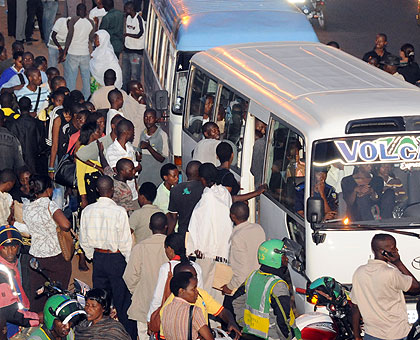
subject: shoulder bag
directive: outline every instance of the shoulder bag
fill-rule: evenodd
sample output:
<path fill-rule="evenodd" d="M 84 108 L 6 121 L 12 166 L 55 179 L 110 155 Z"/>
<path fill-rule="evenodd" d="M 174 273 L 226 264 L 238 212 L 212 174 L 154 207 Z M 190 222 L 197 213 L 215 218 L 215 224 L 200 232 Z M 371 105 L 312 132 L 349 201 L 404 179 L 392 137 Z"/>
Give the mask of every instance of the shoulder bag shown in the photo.
<path fill-rule="evenodd" d="M 64 155 L 60 160 L 57 166 L 54 179 L 56 183 L 68 187 L 75 188 L 77 184 L 76 173 L 76 165 L 73 152 L 75 148 L 76 142 L 69 152 Z"/>
<path fill-rule="evenodd" d="M 63 257 L 64 257 L 65 261 L 70 262 L 73 256 L 75 249 L 73 238 L 71 231 L 63 231 L 57 224 L 56 228 L 57 236 L 62 253 Z M 50 216 L 53 220 L 53 216 L 52 214 L 49 205 L 48 207 L 48 211 L 50 215 Z"/>
<path fill-rule="evenodd" d="M 192 329 L 193 313 L 194 305 L 191 305 L 189 309 L 189 313 L 188 326 L 188 340 L 192 340 Z"/>
<path fill-rule="evenodd" d="M 171 262 L 169 262 L 169 269 L 167 278 L 164 289 L 161 306 L 158 308 L 152 313 L 148 327 L 151 332 L 156 333 L 160 332 L 160 327 L 161 323 L 160 312 L 162 307 L 167 299 L 171 293 L 170 288 L 170 282 L 173 276 L 171 269 Z"/>

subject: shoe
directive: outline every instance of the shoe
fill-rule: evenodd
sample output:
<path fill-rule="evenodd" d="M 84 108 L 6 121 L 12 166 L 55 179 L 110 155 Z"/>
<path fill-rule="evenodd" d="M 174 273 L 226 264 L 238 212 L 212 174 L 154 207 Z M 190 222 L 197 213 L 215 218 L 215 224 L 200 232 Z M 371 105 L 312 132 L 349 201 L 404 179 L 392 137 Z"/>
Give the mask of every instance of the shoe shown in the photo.
<path fill-rule="evenodd" d="M 29 42 L 37 42 L 38 40 L 39 39 L 35 39 L 31 37 L 29 38 L 27 38 L 26 40 L 27 44 Z"/>
<path fill-rule="evenodd" d="M 16 42 L 24 44 L 25 40 L 16 40 Z"/>

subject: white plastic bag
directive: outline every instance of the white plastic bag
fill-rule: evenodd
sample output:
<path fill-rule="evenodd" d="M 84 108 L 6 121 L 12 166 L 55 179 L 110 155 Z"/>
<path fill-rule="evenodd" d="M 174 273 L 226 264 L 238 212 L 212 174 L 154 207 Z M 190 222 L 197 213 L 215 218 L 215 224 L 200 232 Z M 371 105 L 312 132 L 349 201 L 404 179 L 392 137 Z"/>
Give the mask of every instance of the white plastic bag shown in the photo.
<path fill-rule="evenodd" d="M 215 334 L 214 339 L 217 340 L 233 340 L 226 332 L 219 328 L 213 328 L 212 330 L 214 333 Z"/>

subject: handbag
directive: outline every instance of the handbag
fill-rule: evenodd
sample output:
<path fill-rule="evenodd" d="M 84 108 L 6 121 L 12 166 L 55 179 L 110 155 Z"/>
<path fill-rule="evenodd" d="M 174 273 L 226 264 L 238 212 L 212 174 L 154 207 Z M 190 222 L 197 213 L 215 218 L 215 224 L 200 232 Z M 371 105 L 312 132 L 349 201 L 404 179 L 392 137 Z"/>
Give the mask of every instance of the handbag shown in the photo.
<path fill-rule="evenodd" d="M 160 327 L 161 323 L 160 312 L 162 307 L 167 299 L 170 295 L 171 294 L 170 287 L 170 282 L 173 276 L 171 269 L 171 262 L 169 262 L 169 269 L 167 278 L 164 289 L 161 306 L 154 311 L 151 315 L 150 320 L 148 327 L 151 332 L 156 333 L 160 332 Z"/>
<path fill-rule="evenodd" d="M 65 261 L 70 262 L 73 256 L 75 249 L 73 238 L 71 231 L 63 231 L 57 224 L 56 230 L 59 243 L 62 253 L 63 257 Z M 53 216 L 50 210 L 50 208 L 48 205 L 48 210 L 51 217 L 52 218 L 54 217 Z"/>
<path fill-rule="evenodd" d="M 69 152 L 64 155 L 60 160 L 57 166 L 54 179 L 56 183 L 68 187 L 75 188 L 77 184 L 76 179 L 76 165 L 73 153 L 76 143 L 75 143 Z"/>

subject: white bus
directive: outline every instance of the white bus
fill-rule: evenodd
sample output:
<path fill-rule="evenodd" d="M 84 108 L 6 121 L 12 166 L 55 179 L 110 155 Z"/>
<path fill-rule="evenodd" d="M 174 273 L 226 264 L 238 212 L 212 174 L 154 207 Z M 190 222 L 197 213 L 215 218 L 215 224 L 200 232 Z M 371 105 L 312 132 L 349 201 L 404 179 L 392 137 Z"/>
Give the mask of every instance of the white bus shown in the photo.
<path fill-rule="evenodd" d="M 289 237 L 304 246 L 306 275 L 312 280 L 322 276 L 331 276 L 343 284 L 351 284 L 352 275 L 358 266 L 366 263 L 371 254 L 370 241 L 374 234 L 381 231 L 390 232 L 397 240 L 402 260 L 420 280 L 420 240 L 416 238 L 420 230 L 420 89 L 339 50 L 319 43 L 279 42 L 234 45 L 216 48 L 194 55 L 191 61 L 183 123 L 183 164 L 187 164 L 198 138 L 190 129 L 193 118 L 202 114 L 197 108 L 196 101 L 206 97 L 209 93 L 214 94 L 215 108 L 232 111 L 233 105 L 240 105 L 242 112 L 240 135 L 234 138 L 238 151 L 238 164 L 232 169 L 240 180 L 240 185 L 244 193 L 254 190 L 254 178 L 250 171 L 255 137 L 255 123 L 257 118 L 267 124 L 265 150 L 261 152 L 258 171 L 269 188 L 260 198 L 255 215 L 269 238 Z M 326 212 L 332 210 L 322 220 L 318 209 L 318 223 L 309 223 L 305 216 L 308 199 L 311 195 L 321 199 Z M 307 287 L 305 278 L 292 270 L 292 281 L 298 287 Z M 296 301 L 299 312 L 310 309 L 301 296 L 297 296 Z M 410 322 L 416 319 L 415 305 L 410 303 Z M 217 121 L 218 111 L 214 110 L 209 120 Z M 362 185 L 366 190 L 358 190 L 356 198 L 353 194 Z M 326 198 L 320 196 L 323 186 Z M 233 141 L 229 133 L 223 137 Z M 326 186 L 322 185 L 326 173 Z"/>
<path fill-rule="evenodd" d="M 286 0 L 247 0 L 238 2 L 227 0 L 208 1 L 204 0 L 150 0 L 146 31 L 146 46 L 144 52 L 144 88 L 150 105 L 154 93 L 159 90 L 167 90 L 170 95 L 169 102 L 170 113 L 169 124 L 170 150 L 171 156 L 175 156 L 175 163 L 179 164 L 181 153 L 182 108 L 184 101 L 189 63 L 192 56 L 197 52 L 218 46 L 240 43 L 274 41 L 319 41 L 311 25 L 303 14 Z"/>

